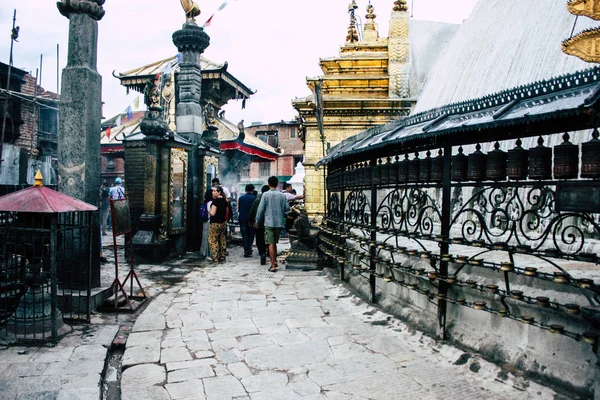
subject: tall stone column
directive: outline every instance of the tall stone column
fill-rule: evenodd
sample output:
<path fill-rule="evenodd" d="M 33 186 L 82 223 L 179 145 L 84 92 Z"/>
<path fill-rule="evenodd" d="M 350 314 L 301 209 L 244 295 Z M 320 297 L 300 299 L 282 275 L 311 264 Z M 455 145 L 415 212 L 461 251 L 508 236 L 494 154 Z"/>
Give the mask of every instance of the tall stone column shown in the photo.
<path fill-rule="evenodd" d="M 67 66 L 63 69 L 62 78 L 58 141 L 58 188 L 60 192 L 93 205 L 99 205 L 100 171 L 100 130 L 102 105 L 101 100 L 102 81 L 97 69 L 97 56 L 98 22 L 105 14 L 102 6 L 106 0 L 62 0 L 57 2 L 57 7 L 60 13 L 69 19 L 69 37 Z M 87 248 L 92 250 L 91 287 L 100 286 L 100 267 L 99 260 L 101 240 L 98 214 L 92 221 L 91 242 Z M 83 240 L 84 238 L 73 238 Z"/>
<path fill-rule="evenodd" d="M 100 185 L 100 160 L 101 92 L 102 79 L 97 70 L 97 56 L 98 22 L 104 15 L 102 7 L 104 0 L 82 0 L 77 2 L 62 0 L 56 3 L 60 13 L 69 19 L 69 37 L 67 66 L 62 71 L 61 97 L 58 142 L 58 187 L 60 192 L 97 206 L 99 199 L 98 193 Z"/>
<path fill-rule="evenodd" d="M 202 143 L 203 123 L 203 112 L 201 102 L 201 87 L 202 83 L 201 68 L 201 54 L 209 46 L 210 40 L 209 36 L 205 33 L 203 28 L 197 26 L 193 20 L 188 20 L 180 30 L 174 32 L 172 36 L 173 42 L 181 54 L 180 70 L 177 79 L 179 90 L 179 101 L 176 107 L 176 119 L 177 133 L 195 145 L 188 158 L 187 211 L 187 245 L 189 250 L 199 250 L 201 241 L 202 222 L 199 217 L 199 209 L 204 197 L 203 186 L 204 164 L 198 153 L 198 145 Z"/>

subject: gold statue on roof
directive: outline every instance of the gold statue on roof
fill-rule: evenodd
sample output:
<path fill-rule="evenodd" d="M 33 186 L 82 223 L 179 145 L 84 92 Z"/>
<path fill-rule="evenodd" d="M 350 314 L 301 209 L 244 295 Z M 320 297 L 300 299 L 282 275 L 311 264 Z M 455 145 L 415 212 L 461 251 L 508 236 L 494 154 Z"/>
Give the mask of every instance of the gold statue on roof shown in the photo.
<path fill-rule="evenodd" d="M 195 17 L 196 17 L 201 14 L 201 11 L 198 4 L 195 1 L 191 0 L 180 0 L 182 6 L 185 12 L 186 16 L 186 22 L 190 23 L 194 23 L 195 21 Z"/>

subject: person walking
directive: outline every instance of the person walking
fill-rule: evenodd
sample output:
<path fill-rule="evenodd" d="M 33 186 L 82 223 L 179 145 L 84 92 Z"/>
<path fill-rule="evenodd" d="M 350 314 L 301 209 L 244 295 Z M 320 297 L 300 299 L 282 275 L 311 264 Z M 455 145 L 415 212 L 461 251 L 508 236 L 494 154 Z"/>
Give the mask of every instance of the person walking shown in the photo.
<path fill-rule="evenodd" d="M 110 213 L 110 206 L 109 199 L 110 197 L 109 192 L 109 188 L 106 181 L 103 181 L 100 191 L 101 201 L 100 215 L 100 219 L 101 233 L 103 236 L 107 234 L 107 223 Z"/>
<path fill-rule="evenodd" d="M 269 185 L 264 185 L 261 189 L 261 193 L 257 195 L 257 196 L 252 205 L 249 215 L 249 223 L 255 228 L 256 238 L 256 246 L 259 252 L 261 265 L 266 265 L 267 250 L 266 248 L 264 232 L 264 224 L 257 224 L 256 220 L 256 216 L 258 208 L 260 204 L 261 200 L 263 194 L 269 191 Z"/>
<path fill-rule="evenodd" d="M 245 186 L 245 194 L 238 199 L 238 218 L 244 251 L 244 257 L 248 258 L 252 256 L 252 246 L 254 241 L 255 231 L 253 226 L 249 224 L 249 214 L 256 197 L 253 193 L 255 187 L 252 183 Z"/>
<path fill-rule="evenodd" d="M 208 240 L 209 238 L 209 231 L 210 219 L 204 221 L 203 219 L 202 235 L 200 251 L 200 256 L 204 258 L 210 256 L 210 249 Z M 207 210 L 210 210 L 213 198 L 212 193 L 212 189 L 210 189 L 205 192 L 204 202 L 203 203 L 206 207 Z"/>
<path fill-rule="evenodd" d="M 285 195 L 277 190 L 279 182 L 277 176 L 272 176 L 268 179 L 269 191 L 263 194 L 257 211 L 257 215 L 256 219 L 259 224 L 264 221 L 265 231 L 265 243 L 268 247 L 269 254 L 271 265 L 269 269 L 270 272 L 276 272 L 278 267 L 277 260 L 277 245 L 281 230 L 284 224 L 284 215 L 291 210 Z"/>
<path fill-rule="evenodd" d="M 212 192 L 213 200 L 209 212 L 210 217 L 209 236 L 209 240 L 208 238 L 213 263 L 224 262 L 226 261 L 226 224 L 227 202 L 224 196 L 223 188 L 220 186 L 212 187 Z"/>
<path fill-rule="evenodd" d="M 109 194 L 111 199 L 114 200 L 125 199 L 125 192 L 123 187 L 122 186 L 122 182 L 121 178 L 117 177 L 114 182 L 114 186 L 109 189 Z"/>

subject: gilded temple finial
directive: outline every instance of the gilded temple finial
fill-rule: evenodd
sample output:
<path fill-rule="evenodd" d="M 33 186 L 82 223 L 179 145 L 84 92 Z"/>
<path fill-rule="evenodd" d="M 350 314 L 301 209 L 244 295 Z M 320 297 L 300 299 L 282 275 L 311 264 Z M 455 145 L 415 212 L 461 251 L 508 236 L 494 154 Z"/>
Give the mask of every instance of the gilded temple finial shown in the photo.
<path fill-rule="evenodd" d="M 378 28 L 375 22 L 376 15 L 374 12 L 374 8 L 370 1 L 367 7 L 366 21 L 364 25 L 363 30 L 362 40 L 368 43 L 372 43 L 377 41 L 379 36 L 378 33 Z"/>
<path fill-rule="evenodd" d="M 373 21 L 376 17 L 376 14 L 374 14 L 374 8 L 370 1 L 367 7 L 367 15 L 364 17 L 369 21 L 366 23 L 373 23 Z"/>
<path fill-rule="evenodd" d="M 198 5 L 195 1 L 191 0 L 180 0 L 182 6 L 186 15 L 186 22 L 189 23 L 194 23 L 197 16 L 200 15 L 201 11 Z"/>
<path fill-rule="evenodd" d="M 33 186 L 36 187 L 44 186 L 43 185 L 43 177 L 40 170 L 38 169 L 35 175 L 34 179 L 35 181 Z"/>
<path fill-rule="evenodd" d="M 352 3 L 348 6 L 348 11 L 350 15 L 350 24 L 348 29 L 348 33 L 346 37 L 346 42 L 351 43 L 358 42 L 359 39 L 357 30 L 356 29 L 356 22 L 355 11 L 358 7 L 355 0 L 352 0 Z"/>
<path fill-rule="evenodd" d="M 404 11 L 404 12 L 408 11 L 407 3 L 406 0 L 396 0 L 394 3 L 393 11 L 397 12 L 398 11 Z"/>

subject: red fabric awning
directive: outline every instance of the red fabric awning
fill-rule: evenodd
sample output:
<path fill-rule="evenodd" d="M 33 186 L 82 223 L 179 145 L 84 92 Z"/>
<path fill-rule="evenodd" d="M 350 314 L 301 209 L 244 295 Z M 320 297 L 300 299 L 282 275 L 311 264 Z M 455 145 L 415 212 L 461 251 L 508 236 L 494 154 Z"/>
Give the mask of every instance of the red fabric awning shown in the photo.
<path fill-rule="evenodd" d="M 273 161 L 277 160 L 277 155 L 271 153 L 266 151 L 234 140 L 235 141 L 221 141 L 220 145 L 220 149 L 224 151 L 231 150 L 238 150 L 244 153 L 262 158 L 269 161 Z"/>

